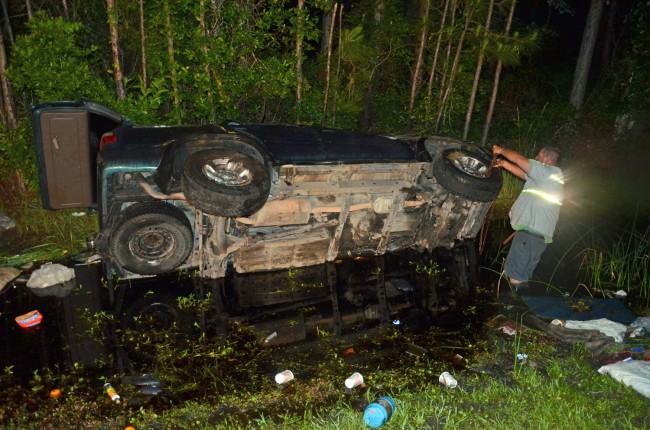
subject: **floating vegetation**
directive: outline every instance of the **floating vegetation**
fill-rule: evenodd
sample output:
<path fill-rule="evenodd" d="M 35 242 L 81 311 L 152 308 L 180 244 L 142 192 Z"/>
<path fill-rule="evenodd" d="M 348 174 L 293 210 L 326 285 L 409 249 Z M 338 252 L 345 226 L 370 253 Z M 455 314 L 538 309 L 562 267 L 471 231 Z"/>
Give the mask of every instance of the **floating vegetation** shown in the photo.
<path fill-rule="evenodd" d="M 19 254 L 11 255 L 0 255 L 0 266 L 5 267 L 22 267 L 41 262 L 54 261 L 60 261 L 68 256 L 69 250 L 65 249 L 58 245 L 51 243 L 44 243 L 46 244 L 39 245 L 26 249 Z"/>

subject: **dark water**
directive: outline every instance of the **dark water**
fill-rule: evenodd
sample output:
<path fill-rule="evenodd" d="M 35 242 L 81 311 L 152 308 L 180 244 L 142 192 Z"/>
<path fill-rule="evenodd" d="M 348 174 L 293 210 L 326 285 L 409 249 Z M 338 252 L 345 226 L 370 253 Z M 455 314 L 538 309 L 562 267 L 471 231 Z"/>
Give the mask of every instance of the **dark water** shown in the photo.
<path fill-rule="evenodd" d="M 377 366 L 381 361 L 398 367 L 403 355 L 434 355 L 452 364 L 456 349 L 463 351 L 465 345 L 474 343 L 476 331 L 470 328 L 480 326 L 494 309 L 486 303 L 476 312 L 475 297 L 462 297 L 455 286 L 452 269 L 446 275 L 443 266 L 435 280 L 425 279 L 417 267 L 425 262 L 415 255 L 385 257 L 380 271 L 374 259 L 346 262 L 329 267 L 321 266 L 293 271 L 241 276 L 218 285 L 204 284 L 186 275 L 173 274 L 108 286 L 102 275 L 102 265 L 75 265 L 77 286 L 68 297 L 36 297 L 25 285 L 27 279 L 20 279 L 2 292 L 2 319 L 3 344 L 0 366 L 10 366 L 15 378 L 25 381 L 32 377 L 35 370 L 48 368 L 66 369 L 79 364 L 90 369 L 110 363 L 111 371 L 130 373 L 146 367 L 156 346 L 146 349 L 138 336 L 150 338 L 150 332 L 163 332 L 172 325 L 188 339 L 204 334 L 216 338 L 230 329 L 233 323 L 255 328 L 256 342 L 270 348 L 272 367 L 291 359 L 290 351 L 299 351 L 307 343 L 310 358 L 302 362 L 317 363 L 330 352 L 331 341 L 350 342 L 358 350 L 369 350 L 374 353 L 364 355 L 367 366 Z M 20 328 L 13 318 L 36 309 L 45 317 L 38 326 L 27 329 Z M 441 345 L 436 353 L 413 344 L 418 335 L 424 335 L 423 343 Z M 178 308 L 177 297 L 190 297 L 191 304 L 182 310 Z M 385 297 L 378 293 L 378 277 L 386 284 Z M 207 297 L 221 296 L 219 307 Z M 330 287 L 333 270 L 336 283 L 333 293 Z M 135 332 L 135 336 L 119 337 L 126 331 Z M 389 311 L 382 314 L 382 300 Z M 338 309 L 331 304 L 334 296 Z M 382 338 L 390 332 L 390 340 Z M 453 331 L 453 341 L 447 336 Z M 305 368 L 303 374 L 313 371 Z"/>

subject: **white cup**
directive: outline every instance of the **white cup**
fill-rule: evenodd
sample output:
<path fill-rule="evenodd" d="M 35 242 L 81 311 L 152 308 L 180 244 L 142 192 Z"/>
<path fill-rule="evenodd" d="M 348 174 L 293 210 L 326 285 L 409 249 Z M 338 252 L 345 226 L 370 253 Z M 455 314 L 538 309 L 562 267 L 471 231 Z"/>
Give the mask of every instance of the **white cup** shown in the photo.
<path fill-rule="evenodd" d="M 291 370 L 286 370 L 284 371 L 279 373 L 275 375 L 275 382 L 278 384 L 283 384 L 290 381 L 294 379 L 294 375 Z"/>
<path fill-rule="evenodd" d="M 364 383 L 363 377 L 360 373 L 356 372 L 349 377 L 345 380 L 345 386 L 349 389 L 351 389 Z"/>
<path fill-rule="evenodd" d="M 448 372 L 444 372 L 440 375 L 439 380 L 439 382 L 449 388 L 455 388 L 458 384 L 457 380 Z"/>

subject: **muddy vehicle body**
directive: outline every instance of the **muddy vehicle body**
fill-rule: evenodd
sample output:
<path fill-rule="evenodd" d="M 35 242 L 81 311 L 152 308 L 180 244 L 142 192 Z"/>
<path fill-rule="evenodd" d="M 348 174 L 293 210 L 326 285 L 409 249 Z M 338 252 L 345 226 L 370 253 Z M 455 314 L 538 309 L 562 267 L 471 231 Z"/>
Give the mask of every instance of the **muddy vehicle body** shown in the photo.
<path fill-rule="evenodd" d="M 399 138 L 293 125 L 228 123 L 222 126 L 134 126 L 126 117 L 90 100 L 44 103 L 33 106 L 32 117 L 44 208 L 94 208 L 99 214 L 100 230 L 94 241 L 95 250 L 103 257 L 104 271 L 125 280 L 159 275 L 186 269 L 196 270 L 200 279 L 219 280 L 233 273 L 243 279 L 246 274 L 292 270 L 357 258 L 372 258 L 403 250 L 427 254 L 441 249 L 458 256 L 466 267 L 464 278 L 475 269 L 475 251 L 473 242 L 502 183 L 498 169 L 490 169 L 491 153 L 449 138 Z M 254 288 L 233 282 L 238 309 L 299 302 L 310 294 L 277 294 L 266 284 L 256 299 L 250 297 Z"/>

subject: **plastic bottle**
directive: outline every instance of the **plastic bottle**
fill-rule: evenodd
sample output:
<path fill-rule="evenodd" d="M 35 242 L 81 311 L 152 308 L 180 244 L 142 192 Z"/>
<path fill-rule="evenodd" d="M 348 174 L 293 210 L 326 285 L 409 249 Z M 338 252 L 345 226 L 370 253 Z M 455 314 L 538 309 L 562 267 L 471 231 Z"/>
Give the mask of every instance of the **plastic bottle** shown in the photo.
<path fill-rule="evenodd" d="M 375 402 L 369 404 L 364 411 L 364 420 L 367 425 L 374 428 L 379 427 L 386 423 L 389 420 L 396 408 L 394 400 L 388 396 L 383 396 L 378 398 Z"/>
<path fill-rule="evenodd" d="M 113 402 L 120 403 L 120 397 L 119 395 L 109 382 L 104 385 L 104 387 L 105 391 Z"/>

